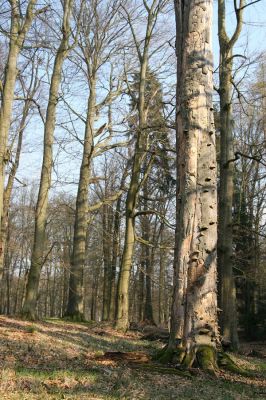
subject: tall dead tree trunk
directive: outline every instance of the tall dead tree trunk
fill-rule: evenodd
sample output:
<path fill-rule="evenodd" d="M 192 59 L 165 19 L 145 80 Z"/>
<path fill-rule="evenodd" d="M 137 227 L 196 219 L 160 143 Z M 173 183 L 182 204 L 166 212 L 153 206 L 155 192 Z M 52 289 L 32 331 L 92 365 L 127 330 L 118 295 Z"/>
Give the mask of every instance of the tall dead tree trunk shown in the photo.
<path fill-rule="evenodd" d="M 225 0 L 218 0 L 218 31 L 220 50 L 219 79 L 220 113 L 220 176 L 219 199 L 218 260 L 219 284 L 219 304 L 222 311 L 220 315 L 220 324 L 223 341 L 230 345 L 234 349 L 238 348 L 237 320 L 236 309 L 235 284 L 233 274 L 233 237 L 232 212 L 234 189 L 234 162 L 230 161 L 234 159 L 233 136 L 232 97 L 233 69 L 233 48 L 240 35 L 242 29 L 244 4 L 245 0 L 239 0 L 239 7 L 235 4 L 235 10 L 237 21 L 237 25 L 234 34 L 229 38 L 226 32 L 225 7 Z"/>
<path fill-rule="evenodd" d="M 213 72 L 212 59 L 211 31 L 212 26 L 212 0 L 175 0 L 177 38 L 176 42 L 177 68 L 177 138 L 176 142 L 177 158 L 177 213 L 176 217 L 177 223 L 175 242 L 174 279 L 174 289 L 171 319 L 170 339 L 167 349 L 162 357 L 167 359 L 176 348 L 176 339 L 180 344 L 180 362 L 187 366 L 192 366 L 196 356 L 199 363 L 203 368 L 214 370 L 216 362 L 215 357 L 218 336 L 216 282 L 217 212 L 216 168 L 216 157 L 212 99 L 213 83 L 212 76 Z"/>
<path fill-rule="evenodd" d="M 11 123 L 15 86 L 18 72 L 17 67 L 18 58 L 27 34 L 31 26 L 33 20 L 36 14 L 35 10 L 36 0 L 29 1 L 24 19 L 21 15 L 21 12 L 18 0 L 13 0 L 9 2 L 11 7 L 11 25 L 9 39 L 9 49 L 8 56 L 5 68 L 4 83 L 0 82 L 1 101 L 0 116 L 0 225 L 5 224 L 3 220 L 3 211 L 5 176 L 5 169 L 10 157 L 7 147 L 8 137 Z M 0 236 L 0 256 L 4 251 L 2 244 L 2 239 Z M 1 260 L 0 269 L 0 280 L 3 272 L 3 263 Z M 0 259 L 3 260 L 3 255 Z"/>
<path fill-rule="evenodd" d="M 25 301 L 23 307 L 22 313 L 25 318 L 34 320 L 36 317 L 36 310 L 38 290 L 41 271 L 44 261 L 45 241 L 45 235 L 47 219 L 48 196 L 51 185 L 51 180 L 53 161 L 53 148 L 56 114 L 56 110 L 61 79 L 63 63 L 70 49 L 69 44 L 69 40 L 71 32 L 70 23 L 73 1 L 71 0 L 65 0 L 63 4 L 64 9 L 62 27 L 62 38 L 58 49 L 55 58 L 50 87 L 48 104 L 45 123 L 44 134 L 44 143 L 42 167 L 40 184 L 35 214 L 35 224 L 34 241 L 30 268 L 26 290 Z"/>

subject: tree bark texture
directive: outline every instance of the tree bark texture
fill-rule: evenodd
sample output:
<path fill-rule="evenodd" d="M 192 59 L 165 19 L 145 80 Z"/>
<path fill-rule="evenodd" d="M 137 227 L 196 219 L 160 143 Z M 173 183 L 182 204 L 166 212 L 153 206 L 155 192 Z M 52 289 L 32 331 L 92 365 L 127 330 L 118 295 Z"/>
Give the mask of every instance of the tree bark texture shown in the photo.
<path fill-rule="evenodd" d="M 147 134 L 144 128 L 147 120 L 147 114 L 145 104 L 145 88 L 148 65 L 148 55 L 151 37 L 154 24 L 155 15 L 153 14 L 156 1 L 153 1 L 153 4 L 148 13 L 148 18 L 144 45 L 143 54 L 139 55 L 140 63 L 140 71 L 138 107 L 139 118 L 137 132 L 137 136 L 133 160 L 132 172 L 126 202 L 126 224 L 124 246 L 119 276 L 118 285 L 116 323 L 116 328 L 120 330 L 127 330 L 129 323 L 129 310 L 128 303 L 130 276 L 135 240 L 135 218 L 134 214 L 136 209 L 140 187 L 140 182 L 141 168 L 147 145 Z"/>
<path fill-rule="evenodd" d="M 26 101 L 23 110 L 22 116 L 19 127 L 17 147 L 16 150 L 15 159 L 12 165 L 11 169 L 6 186 L 4 190 L 3 201 L 3 208 L 1 225 L 0 236 L 1 249 L 0 254 L 0 283 L 1 285 L 2 276 L 4 268 L 4 259 L 6 244 L 7 237 L 8 219 L 8 215 L 10 204 L 13 186 L 16 174 L 19 164 L 20 155 L 22 146 L 23 134 L 26 123 L 26 121 L 30 107 L 30 101 Z"/>
<path fill-rule="evenodd" d="M 236 11 L 238 18 L 236 30 L 231 39 L 227 36 L 225 24 L 225 4 L 224 0 L 219 0 L 218 5 L 218 31 L 220 50 L 219 77 L 220 117 L 220 176 L 219 199 L 218 260 L 219 284 L 219 305 L 222 311 L 220 315 L 220 324 L 223 341 L 230 344 L 233 349 L 238 349 L 237 319 L 235 291 L 235 285 L 233 273 L 233 224 L 232 211 L 234 191 L 234 162 L 230 161 L 234 159 L 232 101 L 233 63 L 232 52 L 234 44 L 238 38 L 241 31 L 243 14 L 243 10 Z M 240 0 L 240 8 L 244 6 L 244 1 Z"/>
<path fill-rule="evenodd" d="M 34 241 L 31 261 L 31 265 L 27 283 L 25 301 L 23 307 L 22 313 L 26 318 L 35 319 L 39 283 L 41 271 L 44 262 L 45 242 L 45 235 L 47 219 L 48 198 L 51 185 L 51 180 L 53 161 L 53 147 L 56 116 L 56 110 L 61 79 L 63 63 L 69 51 L 69 38 L 71 33 L 70 24 L 70 19 L 72 11 L 72 0 L 64 0 L 64 10 L 62 28 L 62 38 L 57 52 L 55 58 L 51 81 L 44 131 L 44 142 L 43 157 L 40 184 L 35 214 L 35 224 Z"/>
<path fill-rule="evenodd" d="M 177 215 L 176 242 L 174 268 L 174 290 L 171 320 L 170 340 L 168 348 L 176 348 L 176 338 L 181 342 L 185 356 L 182 362 L 187 365 L 192 365 L 196 352 L 201 352 L 213 365 L 213 359 L 212 355 L 215 351 L 218 339 L 217 315 L 216 262 L 217 236 L 217 199 L 216 176 L 216 155 L 212 99 L 213 85 L 212 76 L 213 72 L 211 39 L 212 19 L 212 0 L 175 0 L 177 37 L 176 42 L 177 66 Z"/>
<path fill-rule="evenodd" d="M 85 261 L 86 238 L 88 219 L 88 198 L 89 186 L 91 163 L 93 155 L 93 149 L 95 113 L 96 95 L 96 76 L 91 80 L 90 87 L 90 93 L 88 101 L 86 126 L 85 130 L 83 154 L 82 163 L 80 169 L 80 174 L 76 204 L 73 247 L 73 251 L 71 259 L 68 305 L 67 307 L 66 316 L 76 320 L 80 320 L 84 319 L 83 300 L 83 273 Z"/>
<path fill-rule="evenodd" d="M 145 298 L 144 311 L 144 315 L 143 319 L 151 325 L 155 324 L 153 315 L 152 292 L 152 284 L 151 282 L 153 269 L 152 260 L 152 252 L 150 246 L 146 245 L 142 245 L 144 246 L 144 254 L 145 276 Z M 152 241 L 151 236 L 151 232 L 150 225 L 151 223 L 149 215 L 142 215 L 142 236 L 144 240 L 148 242 Z M 143 203 L 143 210 L 146 211 L 148 210 L 148 203 L 146 199 L 148 196 L 148 192 L 147 181 L 145 181 L 143 188 L 143 192 L 144 198 Z"/>
<path fill-rule="evenodd" d="M 4 204 L 5 169 L 10 157 L 7 146 L 9 130 L 11 123 L 15 86 L 18 72 L 17 67 L 18 58 L 25 39 L 35 15 L 34 10 L 36 4 L 36 0 L 29 1 L 24 19 L 22 21 L 18 1 L 12 0 L 14 1 L 10 1 L 11 7 L 11 21 L 10 36 L 8 56 L 5 69 L 4 83 L 1 89 L 0 127 L 0 225 L 5 224 L 4 216 L 3 218 Z M 3 259 L 4 250 L 2 242 L 2 238 L 0 238 L 0 255 Z M 3 263 L 0 267 L 0 278 L 3 270 Z"/>

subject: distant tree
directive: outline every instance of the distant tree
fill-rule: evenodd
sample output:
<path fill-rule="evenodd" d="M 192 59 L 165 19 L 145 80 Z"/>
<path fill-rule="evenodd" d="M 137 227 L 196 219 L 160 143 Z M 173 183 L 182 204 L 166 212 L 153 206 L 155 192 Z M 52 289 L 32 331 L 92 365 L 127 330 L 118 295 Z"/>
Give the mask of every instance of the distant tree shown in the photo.
<path fill-rule="evenodd" d="M 153 226 L 152 221 L 156 215 L 156 209 L 159 214 L 160 204 L 160 200 L 156 201 L 156 195 L 150 196 L 150 193 L 159 192 L 158 198 L 170 196 L 170 191 L 173 180 L 170 169 L 171 162 L 169 161 L 168 152 L 170 145 L 168 135 L 169 131 L 164 113 L 163 94 L 161 85 L 155 74 L 148 68 L 145 86 L 145 103 L 147 111 L 147 126 L 145 130 L 148 136 L 147 144 L 148 150 L 142 166 L 141 177 L 143 178 L 149 169 L 149 173 L 145 178 L 139 194 L 139 205 L 140 211 L 138 215 L 140 222 L 142 243 L 140 243 L 142 256 L 140 262 L 142 268 L 139 272 L 143 287 L 140 291 L 140 295 L 144 297 L 140 303 L 140 307 L 144 308 L 140 312 L 141 318 L 147 323 L 154 324 L 152 293 L 152 278 L 154 266 L 154 247 L 157 245 L 151 240 L 156 235 L 160 225 L 159 222 Z M 139 75 L 134 73 L 130 91 L 131 95 L 131 108 L 130 129 L 134 137 L 138 125 L 138 121 Z"/>
<path fill-rule="evenodd" d="M 88 198 L 92 164 L 93 158 L 100 155 L 105 151 L 113 147 L 119 146 L 118 143 L 108 145 L 113 133 L 109 131 L 110 135 L 103 140 L 100 135 L 106 132 L 106 123 L 97 129 L 95 123 L 98 115 L 102 109 L 110 104 L 120 93 L 120 88 L 118 82 L 117 87 L 111 79 L 110 89 L 105 97 L 101 102 L 97 103 L 97 87 L 99 76 L 99 70 L 105 65 L 111 62 L 110 58 L 113 53 L 116 54 L 116 50 L 118 46 L 118 39 L 123 31 L 123 29 L 117 29 L 119 22 L 119 17 L 118 12 L 121 2 L 117 0 L 113 0 L 107 4 L 95 0 L 86 1 L 82 14 L 82 19 L 78 46 L 80 51 L 79 58 L 84 65 L 85 73 L 89 90 L 86 115 L 82 157 L 76 202 L 74 233 L 73 244 L 73 251 L 71 259 L 68 304 L 65 316 L 69 317 L 76 320 L 82 320 L 84 317 L 84 300 L 83 275 L 84 271 L 86 242 L 89 207 Z M 96 138 L 100 139 L 97 145 Z"/>

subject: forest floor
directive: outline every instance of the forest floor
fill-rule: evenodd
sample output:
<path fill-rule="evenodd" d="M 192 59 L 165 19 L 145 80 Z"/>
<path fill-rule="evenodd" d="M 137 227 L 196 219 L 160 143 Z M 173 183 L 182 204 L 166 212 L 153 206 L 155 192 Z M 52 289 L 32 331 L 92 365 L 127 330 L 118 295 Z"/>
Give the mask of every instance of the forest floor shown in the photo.
<path fill-rule="evenodd" d="M 130 332 L 125 335 L 120 334 L 106 324 L 76 324 L 54 319 L 47 320 L 43 322 L 31 323 L 12 318 L 0 317 L 0 399 L 16 400 L 99 399 L 126 399 L 130 400 L 139 399 L 178 399 L 231 400 L 266 399 L 266 343 L 251 343 L 242 345 L 241 354 L 234 358 L 238 364 L 253 372 L 253 376 L 248 378 L 223 372 L 217 377 L 212 378 L 195 370 L 192 377 L 181 376 L 172 374 L 169 368 L 163 372 L 148 361 L 151 353 L 164 346 L 158 342 L 148 342 L 139 338 L 143 335 L 138 332 Z M 132 358 L 124 358 L 120 352 L 134 352 Z M 105 352 L 119 352 L 114 355 L 106 355 Z M 146 365 L 152 365 L 150 369 L 145 369 Z M 139 361 L 134 363 L 134 358 Z"/>

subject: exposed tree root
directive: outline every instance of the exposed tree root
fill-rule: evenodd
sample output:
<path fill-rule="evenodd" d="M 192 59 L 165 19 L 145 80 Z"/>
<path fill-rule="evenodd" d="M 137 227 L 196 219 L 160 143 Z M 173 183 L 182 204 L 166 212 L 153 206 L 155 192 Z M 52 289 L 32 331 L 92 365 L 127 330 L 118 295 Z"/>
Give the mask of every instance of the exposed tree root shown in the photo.
<path fill-rule="evenodd" d="M 129 328 L 129 324 L 125 321 L 122 319 L 117 319 L 114 324 L 114 329 L 121 333 L 125 334 L 128 330 Z"/>
<path fill-rule="evenodd" d="M 218 362 L 219 367 L 223 369 L 224 370 L 240 375 L 248 377 L 251 377 L 255 375 L 250 371 L 248 371 L 238 366 L 231 358 L 228 354 L 222 351 L 220 351 L 217 356 Z"/>
<path fill-rule="evenodd" d="M 193 369 L 201 370 L 206 373 L 213 376 L 218 376 L 219 368 L 233 373 L 248 377 L 253 377 L 252 372 L 245 370 L 237 365 L 230 357 L 229 355 L 222 351 L 217 351 L 214 347 L 206 345 L 200 345 L 198 346 L 194 346 L 189 352 L 185 352 L 185 349 L 180 347 L 175 349 L 165 347 L 154 355 L 152 358 L 144 352 L 107 352 L 102 356 L 96 358 L 100 360 L 111 360 L 117 362 L 124 362 L 132 368 L 146 370 L 157 373 L 178 375 L 191 378 Z M 157 364 L 167 364 L 167 366 L 159 365 Z M 170 367 L 171 363 L 174 367 Z"/>
<path fill-rule="evenodd" d="M 25 321 L 29 321 L 33 322 L 38 320 L 38 317 L 37 319 L 36 314 L 30 311 L 24 311 L 20 314 L 20 318 Z"/>
<path fill-rule="evenodd" d="M 163 349 L 158 352 L 153 356 L 153 360 L 155 360 L 163 364 L 167 364 L 172 363 L 177 364 L 181 364 L 182 360 L 184 359 L 185 353 L 184 349 L 180 347 L 175 348 L 175 349 L 165 346 Z"/>
<path fill-rule="evenodd" d="M 177 375 L 188 378 L 192 376 L 189 371 L 182 370 L 171 367 L 165 367 L 154 362 L 151 362 L 151 357 L 146 354 L 147 353 L 141 352 L 107 352 L 102 356 L 98 356 L 96 359 L 101 361 L 105 360 L 109 360 L 117 362 L 123 362 L 127 364 L 131 368 L 162 374 L 168 374 Z"/>
<path fill-rule="evenodd" d="M 131 366 L 130 367 L 135 369 L 142 370 L 155 373 L 164 374 L 176 375 L 191 379 L 193 377 L 192 376 L 189 371 L 184 371 L 179 369 L 167 367 L 160 366 L 153 363 L 145 364 L 141 364 L 133 363 L 129 365 Z"/>
<path fill-rule="evenodd" d="M 166 347 L 159 353 L 155 357 L 159 362 L 164 364 L 169 363 L 173 363 L 178 365 L 180 369 L 184 370 L 188 370 L 194 366 L 198 367 L 209 374 L 216 375 L 217 371 L 216 352 L 214 348 L 210 346 L 204 345 L 192 347 L 189 352 L 181 347 L 174 349 Z"/>
<path fill-rule="evenodd" d="M 214 347 L 206 345 L 201 345 L 197 346 L 194 346 L 189 352 L 181 347 L 173 349 L 166 346 L 152 357 L 155 360 L 162 364 L 176 364 L 180 370 L 188 370 L 194 367 L 198 368 L 211 375 L 217 376 L 219 368 L 237 374 L 248 377 L 252 377 L 255 375 L 250 371 L 248 371 L 238 366 L 231 358 L 228 354 L 222 351 L 216 351 Z"/>
<path fill-rule="evenodd" d="M 140 320 L 139 324 L 143 329 L 146 326 L 153 327 L 157 327 L 157 325 L 153 320 L 147 319 L 145 319 L 141 321 Z"/>
<path fill-rule="evenodd" d="M 62 318 L 66 321 L 68 321 L 78 323 L 83 322 L 81 323 L 87 322 L 83 314 L 81 313 L 77 313 L 70 315 L 66 315 Z"/>
<path fill-rule="evenodd" d="M 202 370 L 208 372 L 209 374 L 216 375 L 218 370 L 217 361 L 216 362 L 217 357 L 217 353 L 215 349 L 213 347 L 205 345 L 200 345 L 196 352 L 196 359 L 199 366 Z"/>
<path fill-rule="evenodd" d="M 195 346 L 190 349 L 190 351 L 186 351 L 183 348 L 183 357 L 180 363 L 180 368 L 185 369 L 189 369 L 194 366 L 198 368 L 211 375 L 217 376 L 217 369 L 218 371 L 216 360 L 216 351 L 214 347 L 206 345 L 198 345 L 200 346 Z"/>

